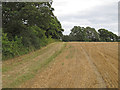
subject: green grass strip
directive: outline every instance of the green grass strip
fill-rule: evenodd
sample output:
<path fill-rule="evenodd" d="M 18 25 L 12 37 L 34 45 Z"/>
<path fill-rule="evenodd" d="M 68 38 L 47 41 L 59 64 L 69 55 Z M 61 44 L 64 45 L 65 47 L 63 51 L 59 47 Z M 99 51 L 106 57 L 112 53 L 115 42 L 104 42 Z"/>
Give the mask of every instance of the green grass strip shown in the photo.
<path fill-rule="evenodd" d="M 36 66 L 37 67 L 30 67 L 30 72 L 28 73 L 24 73 L 26 74 L 19 76 L 21 77 L 17 77 L 15 81 L 13 81 L 9 86 L 8 84 L 7 88 L 16 88 L 20 85 L 26 81 L 31 79 L 35 77 L 35 76 L 38 72 L 40 70 L 43 68 L 47 67 L 49 63 L 53 61 L 53 59 L 54 61 L 56 57 L 61 53 L 62 53 L 62 52 L 66 46 L 66 44 L 65 42 L 60 50 L 55 52 L 52 56 L 47 59 L 42 63 L 40 63 L 38 62 Z"/>

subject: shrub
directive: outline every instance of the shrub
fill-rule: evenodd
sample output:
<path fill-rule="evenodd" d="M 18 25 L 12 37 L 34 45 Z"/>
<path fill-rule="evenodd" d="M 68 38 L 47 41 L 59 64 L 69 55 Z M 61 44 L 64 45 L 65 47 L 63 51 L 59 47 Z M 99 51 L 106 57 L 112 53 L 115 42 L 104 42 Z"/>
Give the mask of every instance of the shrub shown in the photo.
<path fill-rule="evenodd" d="M 2 56 L 3 60 L 9 58 L 11 58 L 15 56 L 19 56 L 19 55 L 26 53 L 26 51 L 23 53 L 23 51 L 21 51 L 25 48 L 24 47 L 22 43 L 22 37 L 18 38 L 19 37 L 15 36 L 15 40 L 9 41 L 7 35 L 7 33 L 2 33 Z"/>

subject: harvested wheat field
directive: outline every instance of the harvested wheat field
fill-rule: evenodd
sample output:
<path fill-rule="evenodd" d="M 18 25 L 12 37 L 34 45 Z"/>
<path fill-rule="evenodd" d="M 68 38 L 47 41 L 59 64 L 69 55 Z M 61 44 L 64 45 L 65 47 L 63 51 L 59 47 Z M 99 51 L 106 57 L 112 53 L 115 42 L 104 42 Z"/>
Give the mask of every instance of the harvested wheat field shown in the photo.
<path fill-rule="evenodd" d="M 66 42 L 68 43 L 58 42 L 60 43 L 55 43 L 48 46 L 39 51 L 36 51 L 40 53 L 33 57 L 32 58 L 33 53 L 19 58 L 19 62 L 22 62 L 16 66 L 12 66 L 12 63 L 8 62 L 9 61 L 3 62 L 3 68 L 7 67 L 5 65 L 9 66 L 11 69 L 3 72 L 3 86 L 6 87 L 10 87 L 29 88 L 118 88 L 118 44 L 116 41 L 115 43 L 111 42 Z M 18 81 L 22 79 L 20 75 L 24 75 L 31 74 L 29 71 L 34 73 L 35 72 L 35 74 L 32 78 L 26 79 L 24 77 L 23 81 Z M 42 66 L 38 68 L 37 66 L 41 65 L 41 63 L 42 63 L 46 60 L 50 60 L 52 61 L 42 64 L 43 68 Z M 23 58 L 26 57 L 25 61 L 22 61 Z M 29 61 L 29 63 L 27 59 L 31 60 Z M 34 70 L 37 70 L 36 73 Z M 12 80 L 14 81 L 12 83 L 11 79 Z M 36 68 L 34 69 L 32 70 L 32 68 Z M 15 63 L 17 62 L 12 61 Z M 14 79 L 11 78 L 14 77 Z M 8 80 L 7 81 L 7 82 L 4 81 Z"/>

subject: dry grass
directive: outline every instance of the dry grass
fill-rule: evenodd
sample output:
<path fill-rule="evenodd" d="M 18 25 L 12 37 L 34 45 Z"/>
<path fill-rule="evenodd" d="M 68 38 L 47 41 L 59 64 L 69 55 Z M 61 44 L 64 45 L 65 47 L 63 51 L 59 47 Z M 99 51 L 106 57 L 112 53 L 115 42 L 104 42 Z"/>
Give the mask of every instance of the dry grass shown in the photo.
<path fill-rule="evenodd" d="M 44 67 L 48 65 L 53 59 L 54 58 L 60 53 L 61 53 L 61 50 L 64 44 L 65 43 L 56 43 L 49 45 L 45 48 L 44 48 L 41 50 L 35 51 L 37 52 L 30 53 L 30 54 L 19 57 L 12 60 L 10 60 L 3 62 L 3 76 L 2 74 L 3 80 L 3 88 L 12 88 L 10 87 L 14 88 L 19 86 L 19 85 L 32 78 Z"/>
<path fill-rule="evenodd" d="M 3 83 L 4 87 L 11 87 L 30 88 L 118 88 L 118 43 L 113 43 L 107 42 L 109 43 L 103 42 L 68 42 L 65 48 L 64 43 L 56 43 L 49 46 L 49 48 L 41 50 L 41 55 L 40 53 L 34 57 L 33 58 L 34 54 L 30 56 L 29 60 L 23 61 L 23 63 L 20 59 L 21 64 L 16 65 L 12 68 L 8 70 L 3 72 Z M 5 61 L 3 68 L 5 68 L 5 65 L 12 67 L 13 64 L 7 64 Z M 42 69 L 40 68 L 45 66 L 47 65 L 47 67 Z M 7 80 L 8 81 L 10 82 L 8 84 Z M 17 84 L 15 83 L 18 82 Z"/>

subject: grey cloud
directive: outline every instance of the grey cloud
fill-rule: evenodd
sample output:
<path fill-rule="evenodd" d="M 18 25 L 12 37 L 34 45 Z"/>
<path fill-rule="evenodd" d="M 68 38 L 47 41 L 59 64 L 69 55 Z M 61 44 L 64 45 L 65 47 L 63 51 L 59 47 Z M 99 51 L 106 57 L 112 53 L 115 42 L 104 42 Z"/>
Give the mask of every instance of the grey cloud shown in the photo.
<path fill-rule="evenodd" d="M 86 11 L 78 12 L 75 14 L 68 13 L 68 15 L 58 17 L 60 18 L 60 20 L 64 21 L 62 20 L 71 21 L 79 22 L 79 20 L 84 19 L 86 19 L 92 23 L 115 23 L 116 22 L 118 18 L 117 17 L 118 13 L 117 15 L 118 12 L 117 3 L 113 3 L 105 6 L 103 5 L 104 6 L 99 6 L 93 9 L 88 11 L 89 10 Z"/>
<path fill-rule="evenodd" d="M 73 14 L 74 13 L 67 13 L 66 15 L 62 16 L 58 16 L 58 19 L 63 22 L 64 20 L 64 22 L 68 22 L 68 24 L 66 25 L 67 24 L 63 24 L 63 28 L 65 28 L 66 32 L 65 30 L 65 34 L 67 34 L 71 28 L 68 26 L 69 23 L 76 23 L 85 25 L 86 24 L 90 24 L 90 25 L 95 27 L 96 28 L 101 27 L 99 28 L 103 27 L 101 28 L 111 29 L 109 30 L 117 33 L 118 31 L 117 25 L 118 26 L 116 23 L 118 22 L 118 3 L 114 2 L 116 3 L 111 3 L 107 5 L 107 4 L 105 5 L 97 6 L 94 8 L 90 10 L 83 11 L 79 11 Z"/>

